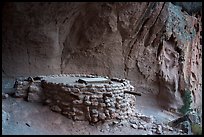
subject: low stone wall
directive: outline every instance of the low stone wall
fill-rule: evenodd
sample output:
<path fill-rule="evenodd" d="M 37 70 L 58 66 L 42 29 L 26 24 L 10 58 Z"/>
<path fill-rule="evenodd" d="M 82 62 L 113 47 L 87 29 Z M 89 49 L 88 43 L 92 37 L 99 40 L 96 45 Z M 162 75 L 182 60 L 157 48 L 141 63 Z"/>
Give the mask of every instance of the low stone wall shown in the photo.
<path fill-rule="evenodd" d="M 45 80 L 49 77 L 44 77 L 42 81 L 42 86 L 46 101 L 52 110 L 56 112 L 60 113 L 74 120 L 87 120 L 91 122 L 97 122 L 115 118 L 120 119 L 125 119 L 130 115 L 135 113 L 135 103 L 136 99 L 134 95 L 124 93 L 124 91 L 130 91 L 134 90 L 134 87 L 130 85 L 130 83 L 128 80 L 115 78 L 110 81 L 116 81 L 109 84 L 74 84 L 52 83 Z M 63 74 L 59 75 L 48 76 L 51 78 L 63 76 L 78 77 L 98 77 L 93 75 L 71 74 Z M 117 84 L 114 83 L 117 82 Z"/>

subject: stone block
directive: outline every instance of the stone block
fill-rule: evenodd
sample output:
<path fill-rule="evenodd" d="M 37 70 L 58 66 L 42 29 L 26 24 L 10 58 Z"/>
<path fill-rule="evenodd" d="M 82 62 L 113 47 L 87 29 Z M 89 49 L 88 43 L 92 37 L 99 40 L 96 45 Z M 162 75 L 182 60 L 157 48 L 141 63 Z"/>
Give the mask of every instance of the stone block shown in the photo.
<path fill-rule="evenodd" d="M 27 97 L 27 91 L 22 89 L 17 89 L 15 92 L 14 97 L 20 98 L 24 98 Z"/>
<path fill-rule="evenodd" d="M 110 99 L 105 99 L 104 102 L 106 103 L 110 103 L 111 102 Z"/>
<path fill-rule="evenodd" d="M 106 105 L 107 107 L 111 107 L 111 103 L 107 103 Z"/>
<path fill-rule="evenodd" d="M 98 118 L 97 117 L 93 117 L 92 116 L 91 121 L 95 123 L 98 122 Z"/>
<path fill-rule="evenodd" d="M 123 100 L 123 98 L 121 97 L 116 97 L 116 100 L 117 102 Z"/>
<path fill-rule="evenodd" d="M 69 112 L 69 115 L 74 116 L 77 114 L 74 112 Z"/>
<path fill-rule="evenodd" d="M 65 111 L 62 111 L 63 116 L 64 115 L 68 115 L 69 112 Z"/>
<path fill-rule="evenodd" d="M 75 112 L 75 114 L 83 114 L 84 112 L 78 108 L 73 108 L 73 112 Z"/>
<path fill-rule="evenodd" d="M 81 100 L 75 100 L 72 102 L 74 105 L 78 105 L 83 103 L 83 101 Z"/>
<path fill-rule="evenodd" d="M 84 101 L 84 104 L 88 106 L 92 104 L 90 101 Z"/>
<path fill-rule="evenodd" d="M 90 96 L 85 95 L 84 97 L 84 101 L 90 101 Z"/>
<path fill-rule="evenodd" d="M 90 113 L 90 107 L 85 107 L 86 112 L 89 113 Z"/>
<path fill-rule="evenodd" d="M 49 108 L 55 112 L 61 112 L 62 110 L 59 106 L 55 105 L 54 105 Z"/>
<path fill-rule="evenodd" d="M 98 118 L 97 117 L 99 116 L 98 112 L 97 114 L 91 114 L 92 119 L 94 117 Z"/>
<path fill-rule="evenodd" d="M 71 103 L 70 102 L 66 102 L 63 101 L 60 103 L 64 106 L 70 106 Z"/>
<path fill-rule="evenodd" d="M 96 109 L 91 109 L 91 114 L 98 114 L 98 110 Z"/>
<path fill-rule="evenodd" d="M 41 87 L 34 84 L 31 84 L 28 89 L 29 89 L 30 94 L 31 93 L 34 93 L 39 92 L 37 93 L 41 92 L 42 92 L 42 91 Z"/>
<path fill-rule="evenodd" d="M 75 115 L 74 117 L 73 115 L 73 120 L 80 121 L 81 121 L 85 120 L 85 116 L 83 115 Z"/>
<path fill-rule="evenodd" d="M 112 97 L 113 97 L 113 93 L 111 92 L 106 92 L 108 93 L 104 93 L 103 96 Z"/>
<path fill-rule="evenodd" d="M 99 103 L 99 106 L 104 107 L 106 107 L 106 104 L 104 103 Z"/>
<path fill-rule="evenodd" d="M 102 119 L 102 121 L 106 119 L 106 117 L 105 113 L 101 113 L 101 111 L 98 116 L 101 121 Z"/>
<path fill-rule="evenodd" d="M 30 102 L 43 102 L 42 97 L 43 96 L 36 93 L 28 93 L 27 101 L 28 100 Z"/>
<path fill-rule="evenodd" d="M 97 102 L 92 102 L 91 105 L 94 106 L 98 106 L 99 103 Z"/>
<path fill-rule="evenodd" d="M 72 88 L 71 92 L 75 93 L 79 93 L 81 91 L 77 88 Z"/>

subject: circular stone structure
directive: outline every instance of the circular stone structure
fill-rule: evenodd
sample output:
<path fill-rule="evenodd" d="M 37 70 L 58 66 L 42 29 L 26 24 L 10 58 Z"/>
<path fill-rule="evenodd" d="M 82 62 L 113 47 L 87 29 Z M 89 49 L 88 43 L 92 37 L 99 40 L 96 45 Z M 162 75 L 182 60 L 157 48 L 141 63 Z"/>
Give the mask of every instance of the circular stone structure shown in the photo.
<path fill-rule="evenodd" d="M 94 123 L 101 121 L 103 122 L 110 119 L 124 119 L 131 115 L 135 113 L 135 103 L 136 99 L 134 95 L 125 93 L 128 91 L 133 91 L 134 87 L 130 83 L 129 81 L 124 79 L 103 77 L 93 75 L 77 74 L 60 74 L 58 75 L 46 76 L 42 78 L 42 86 L 45 97 L 48 104 L 53 111 L 58 112 L 74 120 L 87 120 Z"/>

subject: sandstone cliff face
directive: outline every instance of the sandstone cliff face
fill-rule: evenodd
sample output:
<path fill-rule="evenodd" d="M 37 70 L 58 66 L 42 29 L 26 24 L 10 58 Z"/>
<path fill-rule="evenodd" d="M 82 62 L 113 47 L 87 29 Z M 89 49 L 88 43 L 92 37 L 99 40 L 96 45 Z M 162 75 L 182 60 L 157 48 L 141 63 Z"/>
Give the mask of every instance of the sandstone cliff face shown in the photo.
<path fill-rule="evenodd" d="M 184 11 L 179 7 L 167 2 L 148 2 L 114 3 L 79 3 L 5 3 L 3 6 L 2 32 L 3 30 L 2 41 L 2 75 L 11 77 L 22 76 L 27 76 L 66 73 L 83 73 L 103 75 L 107 75 L 113 77 L 126 78 L 130 80 L 132 85 L 134 85 L 136 90 L 140 92 L 151 92 L 158 95 L 159 103 L 165 107 L 177 109 L 183 105 L 181 97 L 184 90 L 187 88 L 191 90 L 194 102 L 193 107 L 197 108 L 201 106 L 202 80 L 202 70 L 201 36 L 202 28 L 201 19 L 202 15 L 190 15 Z"/>

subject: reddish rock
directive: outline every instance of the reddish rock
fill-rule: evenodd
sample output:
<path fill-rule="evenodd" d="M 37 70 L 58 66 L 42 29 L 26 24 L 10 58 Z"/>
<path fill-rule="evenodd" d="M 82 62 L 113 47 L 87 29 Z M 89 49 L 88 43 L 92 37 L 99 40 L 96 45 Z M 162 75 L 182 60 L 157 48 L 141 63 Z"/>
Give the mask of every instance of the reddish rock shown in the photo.
<path fill-rule="evenodd" d="M 201 39 L 202 25 L 201 21 L 202 15 L 196 14 L 190 15 L 179 7 L 169 2 L 128 2 L 122 3 L 118 2 L 114 3 L 71 3 L 67 2 L 63 3 L 49 3 L 45 2 L 29 3 L 6 3 L 2 4 L 2 70 L 3 76 L 26 76 L 67 73 L 82 73 L 104 75 L 111 77 L 118 77 L 130 79 L 131 83 L 138 92 L 143 91 L 150 91 L 155 94 L 158 94 L 158 99 L 163 107 L 177 109 L 183 105 L 182 99 L 183 91 L 187 88 L 192 92 L 193 102 L 192 107 L 201 109 L 202 99 L 202 52 Z"/>

